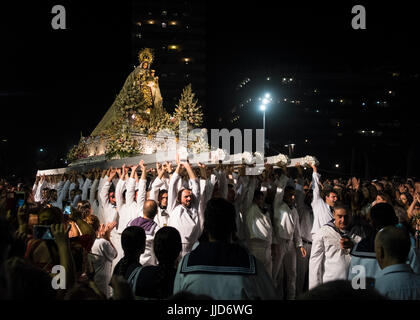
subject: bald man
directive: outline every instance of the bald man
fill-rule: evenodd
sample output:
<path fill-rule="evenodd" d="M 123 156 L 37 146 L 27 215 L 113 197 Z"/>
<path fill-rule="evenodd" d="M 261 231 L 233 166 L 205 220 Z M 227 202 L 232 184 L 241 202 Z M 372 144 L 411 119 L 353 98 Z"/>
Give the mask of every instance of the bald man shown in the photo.
<path fill-rule="evenodd" d="M 144 266 L 151 265 L 157 265 L 157 261 L 155 255 L 153 251 L 153 243 L 155 234 L 159 228 L 157 224 L 154 219 L 158 211 L 158 207 L 157 203 L 153 200 L 146 200 L 143 206 L 143 217 L 141 216 L 133 220 L 130 224 L 130 226 L 138 226 L 144 229 L 146 236 L 146 245 L 144 253 L 140 257 L 140 264 Z"/>
<path fill-rule="evenodd" d="M 382 270 L 376 280 L 375 287 L 381 294 L 393 300 L 420 300 L 420 275 L 415 274 L 411 268 L 406 262 L 410 250 L 411 244 L 409 236 L 405 230 L 401 228 L 393 226 L 387 226 L 378 232 L 375 239 L 375 251 L 378 263 Z"/>

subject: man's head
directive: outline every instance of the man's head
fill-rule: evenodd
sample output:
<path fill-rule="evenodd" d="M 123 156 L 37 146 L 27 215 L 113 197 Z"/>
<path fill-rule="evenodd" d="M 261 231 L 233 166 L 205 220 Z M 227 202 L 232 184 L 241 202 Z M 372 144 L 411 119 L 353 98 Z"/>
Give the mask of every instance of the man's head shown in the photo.
<path fill-rule="evenodd" d="M 180 234 L 176 228 L 165 226 L 157 231 L 155 235 L 153 243 L 153 247 L 155 255 L 158 260 L 160 265 L 165 265 L 171 267 L 173 267 L 182 249 L 181 239 Z"/>
<path fill-rule="evenodd" d="M 55 189 L 51 189 L 49 193 L 49 200 L 53 202 L 57 201 L 58 197 L 57 190 Z"/>
<path fill-rule="evenodd" d="M 378 232 L 375 238 L 375 250 L 376 256 L 379 266 L 383 269 L 388 266 L 396 264 L 405 264 L 411 247 L 410 239 L 408 233 L 402 228 L 397 227 L 393 226 L 387 226 Z"/>
<path fill-rule="evenodd" d="M 165 209 L 167 208 L 168 195 L 168 191 L 164 189 L 163 189 L 159 191 L 158 198 L 160 208 Z"/>
<path fill-rule="evenodd" d="M 286 186 L 284 190 L 284 192 L 283 201 L 290 206 L 291 206 L 294 204 L 295 198 L 295 189 L 291 186 Z"/>
<path fill-rule="evenodd" d="M 156 216 L 158 209 L 157 203 L 153 200 L 146 200 L 143 207 L 143 216 L 148 219 L 154 219 L 155 215 Z"/>
<path fill-rule="evenodd" d="M 50 208 L 45 208 L 41 210 L 39 214 L 38 223 L 41 225 L 47 225 L 58 224 L 62 223 L 63 217 L 63 215 L 60 209 L 56 207 L 48 207 Z"/>
<path fill-rule="evenodd" d="M 76 190 L 74 189 L 70 191 L 70 200 L 73 200 L 76 194 Z"/>
<path fill-rule="evenodd" d="M 110 191 L 108 195 L 109 197 L 109 202 L 113 205 L 117 204 L 116 203 L 116 201 L 115 192 L 111 191 L 111 193 Z"/>
<path fill-rule="evenodd" d="M 263 208 L 264 206 L 264 193 L 262 191 L 258 190 L 257 189 L 254 193 L 253 201 L 259 206 L 257 207 Z"/>
<path fill-rule="evenodd" d="M 235 197 L 236 195 L 235 190 L 232 184 L 228 184 L 228 187 L 227 200 L 232 203 L 235 201 Z"/>
<path fill-rule="evenodd" d="M 225 199 L 221 198 L 211 198 L 207 203 L 205 211 L 204 228 L 207 232 L 211 241 L 217 241 L 230 242 L 232 236 L 236 231 L 236 223 L 235 219 L 236 213 L 234 206 L 230 202 Z"/>
<path fill-rule="evenodd" d="M 337 195 L 336 191 L 333 190 L 335 189 L 330 188 L 326 190 L 325 191 L 325 197 L 324 199 L 327 204 L 332 207 L 334 207 L 335 203 L 336 203 L 338 198 Z"/>
<path fill-rule="evenodd" d="M 376 198 L 376 204 L 382 203 L 386 203 L 391 204 L 392 202 L 391 197 L 386 193 L 382 191 L 379 191 Z"/>
<path fill-rule="evenodd" d="M 305 193 L 304 203 L 308 206 L 312 206 L 311 205 L 313 198 L 313 191 L 314 190 L 310 189 Z"/>
<path fill-rule="evenodd" d="M 188 208 L 190 208 L 193 200 L 193 197 L 192 190 L 188 188 L 187 188 L 180 190 L 178 193 L 178 201 L 183 205 Z"/>
<path fill-rule="evenodd" d="M 370 210 L 368 215 L 368 219 L 375 230 L 379 230 L 387 226 L 395 225 L 398 223 L 398 219 L 395 213 L 393 206 L 387 203 L 378 203 L 373 206 Z"/>
<path fill-rule="evenodd" d="M 340 203 L 337 203 L 334 207 L 334 223 L 337 228 L 341 230 L 347 230 L 350 224 L 351 220 L 351 213 L 348 207 Z"/>
<path fill-rule="evenodd" d="M 136 226 L 130 226 L 123 230 L 121 237 L 121 245 L 124 251 L 124 256 L 132 256 L 144 254 L 146 237 L 144 229 L 140 227 Z"/>

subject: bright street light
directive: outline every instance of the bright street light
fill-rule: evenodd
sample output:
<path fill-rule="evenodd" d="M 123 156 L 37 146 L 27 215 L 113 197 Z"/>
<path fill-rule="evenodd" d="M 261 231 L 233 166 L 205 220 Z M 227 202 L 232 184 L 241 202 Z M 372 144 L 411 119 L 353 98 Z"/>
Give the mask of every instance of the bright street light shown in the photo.
<path fill-rule="evenodd" d="M 267 105 L 264 104 L 260 105 L 260 109 L 261 111 L 265 111 L 266 110 L 266 106 Z"/>
<path fill-rule="evenodd" d="M 262 100 L 262 102 L 264 105 L 269 103 L 269 100 L 265 98 Z"/>
<path fill-rule="evenodd" d="M 270 94 L 268 93 L 266 93 L 265 96 L 265 98 L 270 98 Z"/>

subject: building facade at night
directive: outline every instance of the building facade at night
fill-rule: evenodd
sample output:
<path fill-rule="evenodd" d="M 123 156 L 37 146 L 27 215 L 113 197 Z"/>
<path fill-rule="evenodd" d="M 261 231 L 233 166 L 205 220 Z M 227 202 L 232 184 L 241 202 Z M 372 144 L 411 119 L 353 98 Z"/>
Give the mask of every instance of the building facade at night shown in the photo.
<path fill-rule="evenodd" d="M 132 1 L 132 57 L 133 65 L 138 65 L 138 53 L 141 48 L 148 47 L 154 49 L 155 59 L 152 66 L 156 71 L 163 97 L 163 104 L 168 111 L 172 111 L 180 96 L 183 88 L 190 82 L 200 105 L 205 106 L 206 102 L 206 20 L 205 7 L 201 1 L 181 0 L 164 1 L 160 0 Z"/>
<path fill-rule="evenodd" d="M 345 71 L 333 73 L 317 72 L 304 72 L 285 68 L 263 72 L 245 73 L 237 75 L 236 87 L 232 88 L 233 96 L 229 117 L 226 116 L 224 125 L 231 128 L 263 128 L 263 117 L 259 107 L 266 93 L 270 93 L 272 101 L 268 105 L 266 111 L 266 134 L 268 153 L 274 154 L 279 152 L 298 157 L 309 154 L 318 156 L 326 172 L 373 177 L 385 174 L 393 174 L 401 176 L 414 175 L 415 158 L 419 156 L 413 137 L 420 124 L 415 117 L 410 117 L 413 111 L 414 89 L 419 83 L 419 74 L 405 72 L 396 67 L 384 67 L 373 70 Z M 405 168 L 392 164 L 406 163 Z M 384 164 L 392 170 L 382 170 Z"/>

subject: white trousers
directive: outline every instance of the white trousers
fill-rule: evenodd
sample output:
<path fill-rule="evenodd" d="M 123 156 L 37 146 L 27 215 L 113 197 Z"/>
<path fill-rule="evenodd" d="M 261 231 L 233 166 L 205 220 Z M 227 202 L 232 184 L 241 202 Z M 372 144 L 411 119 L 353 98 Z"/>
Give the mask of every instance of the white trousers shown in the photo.
<path fill-rule="evenodd" d="M 255 242 L 251 240 L 246 242 L 246 244 L 250 253 L 263 263 L 269 275 L 272 276 L 272 261 L 271 248 L 271 244 L 267 242 L 268 243 Z"/>
<path fill-rule="evenodd" d="M 110 239 L 111 242 L 114 246 L 117 252 L 117 256 L 112 262 L 112 269 L 111 273 L 112 275 L 116 264 L 120 261 L 121 258 L 123 258 L 124 254 L 121 244 L 121 234 L 115 231 L 115 229 L 114 228 L 111 232 Z"/>
<path fill-rule="evenodd" d="M 293 240 L 288 240 L 280 239 L 276 246 L 276 251 L 275 258 L 273 262 L 273 275 L 274 285 L 276 286 L 280 299 L 284 299 L 284 292 L 286 295 L 286 299 L 291 300 L 295 300 L 296 290 L 296 251 Z M 286 284 L 283 283 L 286 278 Z"/>
<path fill-rule="evenodd" d="M 309 262 L 311 251 L 311 247 L 312 245 L 307 243 L 303 243 L 303 245 L 306 251 L 306 256 L 304 259 L 301 255 L 300 249 L 296 248 L 297 257 L 296 258 L 296 272 L 297 276 L 296 281 L 296 296 L 298 296 L 308 291 L 309 275 Z"/>

